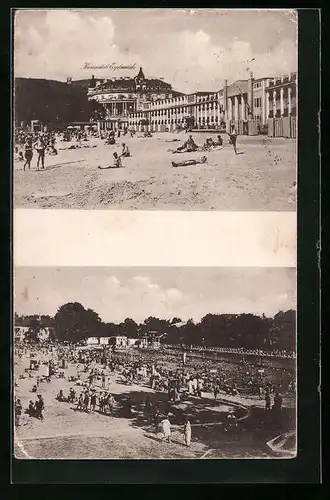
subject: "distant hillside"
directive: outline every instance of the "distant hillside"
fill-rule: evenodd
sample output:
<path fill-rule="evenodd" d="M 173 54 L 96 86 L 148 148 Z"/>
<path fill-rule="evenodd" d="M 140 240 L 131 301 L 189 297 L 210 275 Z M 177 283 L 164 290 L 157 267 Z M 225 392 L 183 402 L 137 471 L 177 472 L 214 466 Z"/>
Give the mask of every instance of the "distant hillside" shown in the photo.
<path fill-rule="evenodd" d="M 71 85 L 75 87 L 79 87 L 84 89 L 87 91 L 91 84 L 91 79 L 83 79 L 79 80 L 72 80 L 72 81 Z"/>
<path fill-rule="evenodd" d="M 80 81 L 73 85 L 53 80 L 25 78 L 15 78 L 14 85 L 14 92 L 15 123 L 26 122 L 33 120 L 41 120 L 44 124 L 51 123 L 59 123 L 77 121 L 88 121 L 90 116 L 90 106 L 87 98 L 85 85 Z M 85 84 L 88 86 L 88 79 Z"/>

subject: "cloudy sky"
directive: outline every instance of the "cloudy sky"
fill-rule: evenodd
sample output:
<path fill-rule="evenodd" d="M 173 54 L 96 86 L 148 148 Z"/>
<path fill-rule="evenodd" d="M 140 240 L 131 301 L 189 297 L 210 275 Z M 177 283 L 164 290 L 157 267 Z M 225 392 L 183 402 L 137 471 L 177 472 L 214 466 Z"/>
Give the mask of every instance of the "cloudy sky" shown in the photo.
<path fill-rule="evenodd" d="M 251 69 L 256 77 L 267 76 L 279 76 L 297 69 L 297 20 L 294 11 L 274 10 L 196 10 L 164 9 L 150 10 L 146 9 L 132 10 L 109 9 L 85 10 L 44 10 L 21 10 L 17 12 L 15 20 L 15 76 L 58 79 L 65 80 L 69 75 L 74 79 L 91 77 L 91 70 L 82 69 L 86 61 L 94 65 L 110 64 L 143 66 L 146 76 L 163 77 L 177 90 L 188 92 L 199 90 L 215 91 L 222 87 L 224 78 L 230 82 L 240 78 L 246 78 Z M 137 70 L 116 71 L 94 70 L 95 77 L 135 76 Z"/>
<path fill-rule="evenodd" d="M 237 313 L 248 312 L 272 316 L 280 310 L 295 309 L 296 298 L 295 291 L 295 268 L 177 268 L 173 267 L 153 268 L 30 268 L 21 267 L 15 269 L 15 311 L 19 314 L 55 314 L 59 306 L 67 302 L 79 302 L 86 308 L 93 308 L 104 321 L 119 322 L 129 316 L 139 322 L 152 315 L 162 318 L 177 316 L 184 320 L 191 318 L 198 322 L 206 313 Z"/>

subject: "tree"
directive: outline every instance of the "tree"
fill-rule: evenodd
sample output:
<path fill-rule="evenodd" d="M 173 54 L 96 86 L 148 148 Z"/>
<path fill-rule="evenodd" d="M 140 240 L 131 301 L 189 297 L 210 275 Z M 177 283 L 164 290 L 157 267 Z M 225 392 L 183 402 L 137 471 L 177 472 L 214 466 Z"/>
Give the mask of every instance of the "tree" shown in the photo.
<path fill-rule="evenodd" d="M 97 313 L 91 309 L 85 309 L 80 303 L 74 302 L 76 303 L 68 303 L 60 307 L 55 316 L 55 330 L 58 340 L 63 341 L 80 341 L 89 336 L 99 336 L 102 332 L 101 327 L 102 323 Z"/>
<path fill-rule="evenodd" d="M 128 337 L 131 338 L 137 338 L 138 336 L 138 326 L 136 322 L 132 319 L 131 318 L 127 318 L 124 320 L 123 327 L 123 334 Z"/>
<path fill-rule="evenodd" d="M 25 340 L 30 343 L 39 343 L 40 340 L 38 334 L 40 330 L 40 324 L 39 317 L 37 316 L 33 316 L 30 320 L 29 328 L 25 335 Z"/>
<path fill-rule="evenodd" d="M 201 342 L 200 327 L 194 323 L 193 319 L 189 319 L 186 324 L 182 326 L 179 330 L 179 341 L 180 343 L 184 343 L 188 345 L 201 345 Z"/>
<path fill-rule="evenodd" d="M 88 121 L 89 117 L 89 104 L 87 94 L 85 89 L 81 87 L 72 85 L 63 82 L 41 79 L 15 78 L 15 120 L 18 122 L 29 122 L 34 119 L 41 120 L 44 124 L 51 123 L 59 123 L 77 121 Z"/>
<path fill-rule="evenodd" d="M 273 347 L 280 348 L 278 349 L 295 350 L 296 348 L 296 312 L 293 310 L 289 310 L 285 312 L 280 311 L 274 316 L 271 327 L 271 336 Z"/>
<path fill-rule="evenodd" d="M 144 322 L 141 326 L 142 331 L 145 333 L 149 331 L 155 331 L 161 333 L 166 333 L 169 329 L 170 324 L 169 320 L 160 319 L 155 317 L 150 316 L 144 320 Z"/>
<path fill-rule="evenodd" d="M 205 346 L 226 347 L 236 347 L 236 336 L 234 333 L 234 324 L 237 318 L 237 315 L 229 314 L 224 314 L 220 315 L 214 314 L 208 314 L 202 318 L 200 325 L 200 334 L 205 340 Z"/>

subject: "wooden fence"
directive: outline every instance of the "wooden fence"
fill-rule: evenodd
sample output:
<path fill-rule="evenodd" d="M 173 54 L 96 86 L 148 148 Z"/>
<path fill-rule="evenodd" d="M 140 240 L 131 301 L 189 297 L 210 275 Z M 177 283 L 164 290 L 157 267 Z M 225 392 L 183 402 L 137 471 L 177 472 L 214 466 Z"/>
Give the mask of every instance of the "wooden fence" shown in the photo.
<path fill-rule="evenodd" d="M 228 120 L 226 124 L 226 129 L 227 133 L 229 133 L 232 125 L 234 125 L 239 135 L 247 135 L 254 136 L 259 134 L 258 125 L 258 124 L 257 120 Z"/>
<path fill-rule="evenodd" d="M 281 118 L 272 118 L 268 119 L 268 137 L 273 137 L 296 138 L 296 117 L 283 117 Z"/>

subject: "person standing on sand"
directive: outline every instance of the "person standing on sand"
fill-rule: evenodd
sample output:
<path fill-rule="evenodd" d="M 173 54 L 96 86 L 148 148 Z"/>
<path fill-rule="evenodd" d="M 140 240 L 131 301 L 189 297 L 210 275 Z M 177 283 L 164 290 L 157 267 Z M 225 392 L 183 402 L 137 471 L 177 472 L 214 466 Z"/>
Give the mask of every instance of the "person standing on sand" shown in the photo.
<path fill-rule="evenodd" d="M 171 424 L 169 420 L 169 416 L 167 414 L 167 417 L 161 421 L 161 425 L 163 434 L 163 436 L 162 440 L 166 440 L 169 444 L 171 441 Z"/>
<path fill-rule="evenodd" d="M 23 168 L 25 172 L 26 166 L 27 166 L 29 170 L 30 170 L 32 158 L 33 158 L 33 151 L 32 140 L 31 138 L 27 138 L 25 143 L 24 146 L 25 158 L 25 162 Z"/>
<path fill-rule="evenodd" d="M 35 403 L 35 414 L 37 419 L 43 420 L 43 413 L 42 413 L 44 409 L 44 401 L 41 395 L 40 394 L 36 397 L 38 398 L 36 402 Z"/>
<path fill-rule="evenodd" d="M 234 125 L 233 126 L 232 124 L 230 133 L 228 134 L 229 136 L 229 142 L 233 147 L 235 153 L 237 156 L 237 151 L 236 147 L 237 137 L 238 133 Z"/>
<path fill-rule="evenodd" d="M 88 413 L 89 412 L 89 408 L 90 398 L 89 393 L 90 392 L 86 391 L 84 397 L 84 411 Z"/>
<path fill-rule="evenodd" d="M 216 383 L 213 390 L 214 396 L 214 406 L 216 405 L 217 397 L 219 393 L 219 387 Z"/>
<path fill-rule="evenodd" d="M 191 442 L 191 425 L 189 419 L 187 418 L 185 422 L 184 429 L 185 443 L 187 447 L 189 447 Z"/>
<path fill-rule="evenodd" d="M 35 148 L 38 154 L 37 165 L 37 170 L 39 170 L 39 165 L 41 160 L 41 169 L 43 169 L 45 168 L 44 164 L 45 152 L 45 144 L 42 136 L 40 135 L 34 145 L 34 150 Z"/>
<path fill-rule="evenodd" d="M 90 401 L 91 405 L 91 410 L 94 414 L 96 406 L 97 402 L 97 397 L 95 391 L 93 391 L 93 394 L 92 392 Z"/>
<path fill-rule="evenodd" d="M 15 411 L 15 427 L 19 427 L 20 425 L 20 420 L 22 412 L 22 405 L 20 399 L 17 399 L 15 402 L 14 413 Z"/>
<path fill-rule="evenodd" d="M 153 421 L 154 423 L 156 436 L 158 436 L 160 420 L 160 412 L 158 408 L 154 408 L 155 412 L 154 410 Z"/>
<path fill-rule="evenodd" d="M 115 404 L 115 400 L 112 394 L 109 393 L 108 398 L 108 405 L 110 412 L 111 415 L 113 415 L 114 406 Z"/>

